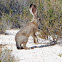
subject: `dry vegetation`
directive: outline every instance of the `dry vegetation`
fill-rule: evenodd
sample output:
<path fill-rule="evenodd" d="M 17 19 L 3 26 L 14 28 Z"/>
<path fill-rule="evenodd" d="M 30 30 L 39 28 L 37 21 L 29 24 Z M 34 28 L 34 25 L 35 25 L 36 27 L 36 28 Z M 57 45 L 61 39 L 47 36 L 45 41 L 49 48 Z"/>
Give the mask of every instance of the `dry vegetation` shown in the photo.
<path fill-rule="evenodd" d="M 0 62 L 15 62 L 15 58 L 11 55 L 12 51 L 12 50 L 5 48 L 4 49 L 4 45 L 1 44 L 0 47 Z"/>
<path fill-rule="evenodd" d="M 2 49 L 0 47 L 0 62 L 1 62 L 1 51 Z"/>
<path fill-rule="evenodd" d="M 11 50 L 7 49 L 3 49 L 5 50 L 2 50 L 1 57 L 1 62 L 15 62 L 14 56 L 13 58 L 11 55 Z"/>
<path fill-rule="evenodd" d="M 0 33 L 6 32 L 5 31 L 6 29 L 17 28 L 23 27 L 27 22 L 31 21 L 32 17 L 32 16 L 29 11 L 29 5 L 32 3 L 37 5 L 38 15 L 38 17 L 42 18 L 41 19 L 41 25 L 43 25 L 39 28 L 41 28 L 41 34 L 45 36 L 44 37 L 48 35 L 54 35 L 52 36 L 57 35 L 61 36 L 62 34 L 61 30 L 62 32 L 62 0 L 0 0 Z"/>
<path fill-rule="evenodd" d="M 60 57 L 62 57 L 62 54 L 57 55 Z"/>

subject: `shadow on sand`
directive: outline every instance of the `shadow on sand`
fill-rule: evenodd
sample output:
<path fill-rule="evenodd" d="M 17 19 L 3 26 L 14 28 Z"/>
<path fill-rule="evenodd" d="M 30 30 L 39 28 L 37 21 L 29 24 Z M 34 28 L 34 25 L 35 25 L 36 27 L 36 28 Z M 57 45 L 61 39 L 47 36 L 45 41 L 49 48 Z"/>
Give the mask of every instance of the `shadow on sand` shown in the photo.
<path fill-rule="evenodd" d="M 37 46 L 29 47 L 32 49 L 36 48 L 40 48 L 52 46 L 56 45 L 57 44 L 50 45 L 52 44 L 47 45 L 49 44 L 45 45 Z"/>
<path fill-rule="evenodd" d="M 43 45 L 39 46 L 35 46 L 31 47 L 31 49 L 38 48 L 40 48 L 52 46 L 57 45 L 55 44 L 62 46 L 62 40 L 61 38 L 60 42 L 52 41 L 50 43 Z"/>

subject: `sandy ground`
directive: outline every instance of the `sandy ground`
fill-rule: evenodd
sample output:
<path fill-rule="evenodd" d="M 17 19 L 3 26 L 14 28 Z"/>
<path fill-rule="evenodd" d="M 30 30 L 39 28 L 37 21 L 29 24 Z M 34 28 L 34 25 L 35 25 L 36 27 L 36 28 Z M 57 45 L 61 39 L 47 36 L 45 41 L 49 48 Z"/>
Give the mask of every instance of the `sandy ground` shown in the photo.
<path fill-rule="evenodd" d="M 19 50 L 16 48 L 15 35 L 18 30 L 15 30 L 15 33 L 14 30 L 8 31 L 9 30 L 5 31 L 9 33 L 9 35 L 0 35 L 0 44 L 5 45 L 7 45 L 3 47 L 2 50 L 6 49 L 10 49 L 12 52 L 11 53 L 11 57 L 12 55 L 15 59 L 15 62 L 62 62 L 62 56 L 58 55 L 61 54 L 62 54 L 62 44 L 58 45 L 60 44 L 57 44 L 53 46 L 48 45 L 44 44 L 43 43 L 47 42 L 45 43 L 49 42 L 49 40 L 39 39 L 39 42 L 41 42 L 41 44 L 35 44 L 33 43 L 33 39 L 30 35 L 28 42 L 26 46 L 29 47 L 33 47 L 37 46 L 37 48 L 27 50 L 23 49 L 24 50 Z M 62 40 L 60 40 L 57 42 L 62 42 Z"/>

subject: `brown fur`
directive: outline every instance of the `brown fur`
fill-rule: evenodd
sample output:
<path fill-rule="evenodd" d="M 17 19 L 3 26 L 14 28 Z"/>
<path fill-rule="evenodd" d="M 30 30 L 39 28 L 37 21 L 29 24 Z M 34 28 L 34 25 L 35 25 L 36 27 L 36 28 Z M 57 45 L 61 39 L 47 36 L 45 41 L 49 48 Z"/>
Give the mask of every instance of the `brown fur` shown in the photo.
<path fill-rule="evenodd" d="M 38 41 L 36 41 L 36 37 L 37 38 L 35 34 L 37 31 L 38 33 L 38 28 L 39 22 L 38 24 L 39 20 L 35 15 L 33 12 L 34 16 L 33 14 L 34 19 L 30 22 L 21 30 L 16 34 L 15 39 L 17 48 L 20 49 L 22 48 L 27 49 L 26 44 L 28 41 L 28 37 L 31 35 L 34 39 L 34 43 L 38 43 Z M 31 7 L 36 14 L 36 9 L 34 5 L 30 7 L 30 9 Z M 22 45 L 23 43 L 23 47 Z"/>

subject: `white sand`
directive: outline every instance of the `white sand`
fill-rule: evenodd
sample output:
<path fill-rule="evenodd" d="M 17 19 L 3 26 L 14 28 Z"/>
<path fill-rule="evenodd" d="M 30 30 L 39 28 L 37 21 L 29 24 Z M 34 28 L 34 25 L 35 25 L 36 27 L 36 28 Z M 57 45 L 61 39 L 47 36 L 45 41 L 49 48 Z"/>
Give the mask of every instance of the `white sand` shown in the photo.
<path fill-rule="evenodd" d="M 59 54 L 62 54 L 62 47 L 58 45 L 54 45 L 54 46 L 40 47 L 40 48 L 34 48 L 35 49 L 25 50 L 24 48 L 23 50 L 19 50 L 16 48 L 15 35 L 0 35 L 0 44 L 6 45 L 5 44 L 8 44 L 3 48 L 4 50 L 5 48 L 12 50 L 12 54 L 11 55 L 15 57 L 15 59 L 17 62 L 62 62 L 62 57 L 59 56 Z M 27 47 L 31 47 L 36 45 L 36 46 L 40 46 L 44 44 L 39 44 L 37 45 L 33 43 L 33 40 L 32 37 L 30 37 L 27 44 Z M 43 39 L 39 40 L 39 42 L 50 42 L 48 40 L 42 40 Z M 14 33 L 15 34 L 16 32 Z M 12 32 L 13 33 L 13 32 Z"/>

